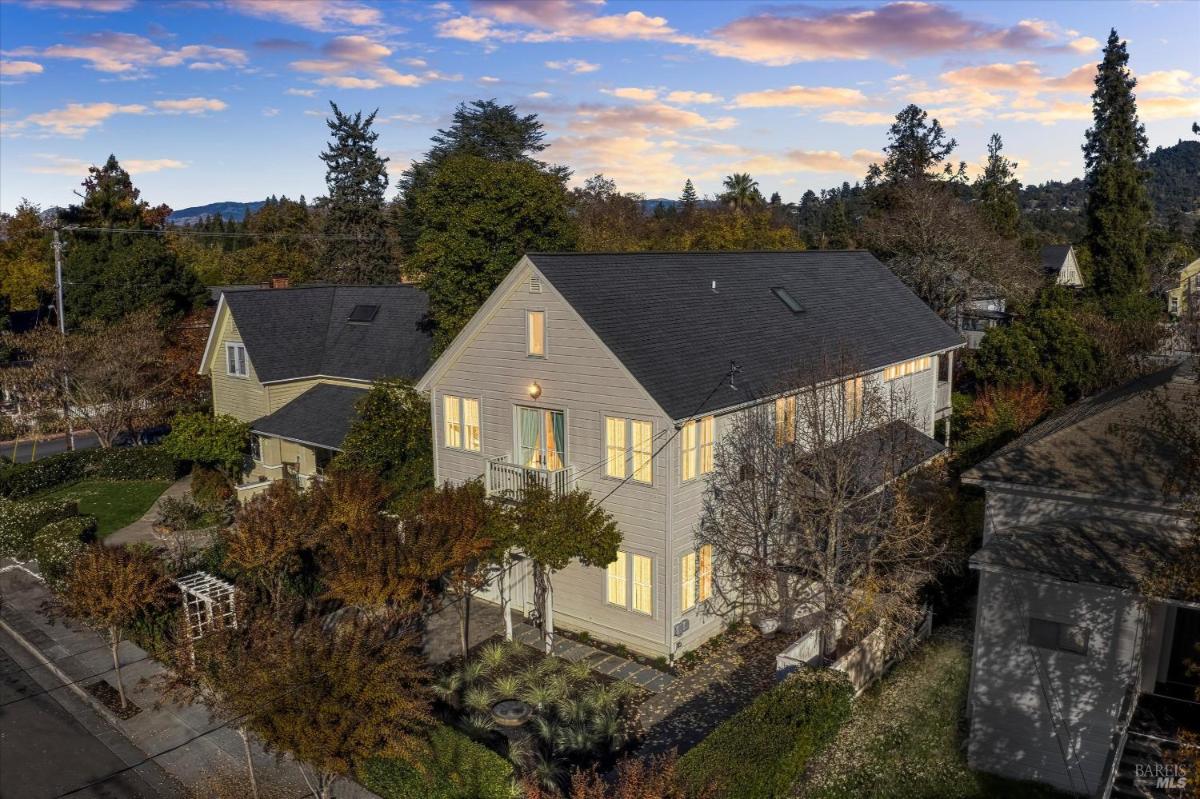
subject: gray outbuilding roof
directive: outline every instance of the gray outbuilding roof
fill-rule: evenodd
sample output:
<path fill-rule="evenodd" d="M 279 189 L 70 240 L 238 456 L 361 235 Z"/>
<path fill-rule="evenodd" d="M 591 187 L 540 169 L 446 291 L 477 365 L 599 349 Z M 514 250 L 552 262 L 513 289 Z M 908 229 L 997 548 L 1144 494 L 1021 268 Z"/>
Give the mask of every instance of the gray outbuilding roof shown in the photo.
<path fill-rule="evenodd" d="M 259 379 L 268 382 L 318 375 L 365 380 L 394 376 L 417 380 L 429 366 L 431 340 L 427 294 L 413 285 L 311 286 L 275 289 L 265 288 L 230 291 L 223 294 Z M 354 323 L 349 320 L 357 305 L 378 305 L 378 311 L 368 323 Z"/>
<path fill-rule="evenodd" d="M 1040 255 L 1043 272 L 1049 275 L 1056 275 L 1060 272 L 1066 261 L 1068 255 L 1072 248 L 1072 245 L 1067 244 L 1065 245 L 1047 245 L 1042 247 L 1040 251 Z"/>
<path fill-rule="evenodd" d="M 368 392 L 364 389 L 326 384 L 319 384 L 308 390 L 269 415 L 256 420 L 251 426 L 252 431 L 259 434 L 315 445 L 326 449 L 339 450 L 356 416 L 355 403 Z"/>
<path fill-rule="evenodd" d="M 1135 590 L 1156 570 L 1177 562 L 1186 546 L 1186 533 L 1159 523 L 1138 522 L 1110 517 L 1093 517 L 1080 519 L 1052 521 L 1025 527 L 1011 528 L 995 533 L 984 546 L 971 557 L 971 565 L 976 568 L 999 567 L 1040 574 L 1068 582 L 1086 583 Z"/>
<path fill-rule="evenodd" d="M 527 254 L 532 262 L 668 414 L 682 420 L 803 386 L 804 370 L 823 359 L 847 359 L 864 371 L 962 345 L 962 339 L 881 263 L 866 251 L 739 252 Z M 784 289 L 801 308 L 796 313 L 773 290 Z M 727 377 L 732 361 L 739 367 L 731 388 Z"/>
<path fill-rule="evenodd" d="M 1061 489 L 1157 504 L 1164 502 L 1164 487 L 1180 456 L 1176 442 L 1156 431 L 1150 423 L 1154 398 L 1159 395 L 1170 405 L 1182 410 L 1198 396 L 1193 365 L 1186 363 L 1166 368 L 1073 404 L 1031 429 L 962 475 L 964 480 L 1022 485 L 1046 489 Z"/>

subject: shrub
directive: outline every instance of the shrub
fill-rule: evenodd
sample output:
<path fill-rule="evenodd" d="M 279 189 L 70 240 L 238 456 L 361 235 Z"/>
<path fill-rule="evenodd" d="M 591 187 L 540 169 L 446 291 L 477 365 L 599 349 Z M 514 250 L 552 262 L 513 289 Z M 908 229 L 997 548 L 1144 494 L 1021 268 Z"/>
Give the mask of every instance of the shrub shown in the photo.
<path fill-rule="evenodd" d="M 163 447 L 177 458 L 201 464 L 219 470 L 232 477 L 236 477 L 241 473 L 250 441 L 249 425 L 229 415 L 210 415 L 206 413 L 178 414 L 172 422 L 172 429 L 163 442 Z"/>
<path fill-rule="evenodd" d="M 175 531 L 188 531 L 214 526 L 220 522 L 220 512 L 209 510 L 195 501 L 192 497 L 186 495 L 179 497 L 163 497 L 159 499 L 156 523 Z"/>
<path fill-rule="evenodd" d="M 220 472 L 208 466 L 197 464 L 192 472 L 191 491 L 196 502 L 208 509 L 215 509 L 224 507 L 233 499 L 234 488 L 228 479 Z"/>
<path fill-rule="evenodd" d="M 791 795 L 793 785 L 805 769 L 811 758 L 822 750 L 849 716 L 852 690 L 846 675 L 829 669 L 802 669 L 760 696 L 750 705 L 724 722 L 678 761 L 680 778 L 691 791 L 698 792 L 711 785 L 718 786 L 718 796 L 742 799 L 772 799 Z"/>
<path fill-rule="evenodd" d="M 431 756 L 424 764 L 425 774 L 403 761 L 391 759 L 376 759 L 369 761 L 359 775 L 365 786 L 385 799 L 509 799 L 513 794 L 514 775 L 511 765 L 499 755 L 448 726 L 441 725 L 432 730 L 429 737 Z"/>
<path fill-rule="evenodd" d="M 36 534 L 47 525 L 78 515 L 77 503 L 73 500 L 16 502 L 0 499 L 0 557 L 11 557 L 22 560 L 27 560 L 33 557 L 33 540 Z"/>
<path fill-rule="evenodd" d="M 0 496 L 18 499 L 86 478 L 117 481 L 126 480 L 173 480 L 181 474 L 181 464 L 171 455 L 159 447 L 136 447 L 130 448 L 78 450 L 59 454 L 43 460 L 30 463 L 0 466 Z"/>
<path fill-rule="evenodd" d="M 45 525 L 32 537 L 31 554 L 36 559 L 41 575 L 52 588 L 57 588 L 65 576 L 74 557 L 82 551 L 86 542 L 94 538 L 97 527 L 97 521 L 95 517 L 88 515 L 70 517 Z"/>

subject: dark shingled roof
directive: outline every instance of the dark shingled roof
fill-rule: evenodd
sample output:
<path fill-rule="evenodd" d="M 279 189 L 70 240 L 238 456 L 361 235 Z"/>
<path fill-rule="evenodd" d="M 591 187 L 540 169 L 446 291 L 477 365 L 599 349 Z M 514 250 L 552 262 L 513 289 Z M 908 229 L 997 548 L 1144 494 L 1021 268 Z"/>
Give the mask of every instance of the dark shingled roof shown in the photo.
<path fill-rule="evenodd" d="M 356 416 L 355 404 L 368 390 L 328 384 L 318 384 L 271 414 L 254 421 L 250 427 L 256 433 L 312 444 L 328 449 L 339 450 Z"/>
<path fill-rule="evenodd" d="M 722 409 L 800 386 L 803 368 L 824 357 L 848 355 L 863 371 L 962 345 L 962 338 L 878 261 L 866 251 L 807 251 L 803 252 L 741 252 L 529 254 L 529 258 L 640 383 L 670 416 L 677 420 Z M 794 314 L 771 290 L 782 286 L 804 309 Z M 718 386 L 733 360 L 739 366 L 734 389 Z M 780 384 L 790 377 L 797 385 Z"/>
<path fill-rule="evenodd" d="M 233 316 L 259 380 L 269 382 L 318 375 L 368 380 L 392 376 L 418 380 L 429 366 L 431 337 L 428 320 L 428 296 L 411 284 L 380 286 L 319 286 L 231 291 L 222 295 Z M 370 324 L 352 324 L 347 322 L 355 305 L 380 305 L 380 310 Z"/>
<path fill-rule="evenodd" d="M 1007 529 L 997 533 L 970 559 L 973 567 L 1003 567 L 1041 574 L 1069 582 L 1089 583 L 1136 590 L 1143 579 L 1164 564 L 1177 562 L 1187 544 L 1185 532 L 1158 523 L 1138 522 L 1108 517 L 1094 517 L 1085 519 L 1053 521 L 1032 526 Z"/>
<path fill-rule="evenodd" d="M 1043 271 L 1047 274 L 1058 274 L 1061 270 L 1071 249 L 1071 245 L 1051 245 L 1043 246 L 1040 251 L 1041 264 Z"/>
<path fill-rule="evenodd" d="M 1156 392 L 1181 410 L 1196 399 L 1198 391 L 1190 364 L 1179 364 L 1154 373 L 1073 404 L 1033 428 L 963 474 L 964 479 L 1063 489 L 1155 503 L 1164 502 L 1163 488 L 1179 456 L 1175 442 L 1158 435 L 1146 426 Z M 1134 442 L 1122 431 L 1136 428 L 1139 437 Z"/>

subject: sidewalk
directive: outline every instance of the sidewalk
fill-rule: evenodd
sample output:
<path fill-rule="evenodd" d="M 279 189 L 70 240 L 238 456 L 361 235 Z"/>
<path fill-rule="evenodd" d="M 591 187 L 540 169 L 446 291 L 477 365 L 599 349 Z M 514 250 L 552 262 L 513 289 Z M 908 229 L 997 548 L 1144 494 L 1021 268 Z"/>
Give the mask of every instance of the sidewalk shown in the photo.
<path fill-rule="evenodd" d="M 153 525 L 158 517 L 160 502 L 165 498 L 178 498 L 189 492 L 191 483 L 191 475 L 188 474 L 178 480 L 166 489 L 150 507 L 141 518 L 123 528 L 112 533 L 104 539 L 104 543 L 109 546 L 119 546 L 134 543 L 145 543 L 153 545 L 158 543 L 154 536 Z"/>
<path fill-rule="evenodd" d="M 41 607 L 50 595 L 40 581 L 14 568 L 0 574 L 0 596 L 4 597 L 0 626 L 42 664 L 35 672 L 45 686 L 63 686 L 51 692 L 55 697 L 66 695 L 72 700 L 62 704 L 69 710 L 79 699 L 91 706 L 128 744 L 130 752 L 109 744 L 128 766 L 150 757 L 145 766 L 155 764 L 180 783 L 195 789 L 220 775 L 245 775 L 245 751 L 238 731 L 209 719 L 207 708 L 201 703 L 182 704 L 165 698 L 158 690 L 158 678 L 166 670 L 129 641 L 121 643 L 119 651 L 126 694 L 142 711 L 128 720 L 120 720 L 73 681 L 86 685 L 103 679 L 115 685 L 110 653 L 101 636 L 85 627 L 66 620 L 49 621 Z M 252 742 L 253 758 L 260 786 L 273 786 L 301 799 L 307 790 L 295 762 L 289 758 L 277 759 Z M 333 793 L 337 799 L 378 799 L 375 794 L 348 780 L 337 782 Z M 159 786 L 164 797 L 182 797 L 188 794 L 168 786 Z M 53 762 L 21 764 L 27 768 L 53 768 Z"/>

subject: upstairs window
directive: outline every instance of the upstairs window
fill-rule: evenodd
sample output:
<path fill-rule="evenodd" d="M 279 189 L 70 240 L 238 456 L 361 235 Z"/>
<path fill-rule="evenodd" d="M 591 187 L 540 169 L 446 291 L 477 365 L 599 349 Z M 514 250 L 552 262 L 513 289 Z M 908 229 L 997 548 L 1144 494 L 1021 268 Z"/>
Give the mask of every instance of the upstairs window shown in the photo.
<path fill-rule="evenodd" d="M 527 311 L 527 354 L 531 357 L 545 357 L 545 311 Z"/>
<path fill-rule="evenodd" d="M 713 471 L 714 417 L 708 416 L 700 419 L 686 422 L 681 431 L 681 478 L 686 481 Z"/>
<path fill-rule="evenodd" d="M 842 384 L 842 391 L 845 404 L 845 415 L 847 421 L 856 421 L 862 416 L 863 408 L 863 377 L 850 378 Z"/>
<path fill-rule="evenodd" d="M 775 401 L 775 440 L 777 446 L 794 443 L 796 438 L 796 395 L 778 398 Z"/>
<path fill-rule="evenodd" d="M 653 424 L 648 421 L 615 417 L 605 417 L 605 476 L 624 479 L 627 475 L 636 481 L 648 484 L 652 482 L 652 453 Z"/>
<path fill-rule="evenodd" d="M 923 357 L 886 367 L 884 371 L 883 377 L 885 381 L 889 381 L 902 377 L 918 373 L 930 369 L 932 365 L 932 356 L 925 356 Z"/>
<path fill-rule="evenodd" d="M 226 343 L 227 367 L 227 374 L 231 376 L 244 377 L 248 377 L 248 364 L 244 345 L 240 343 Z"/>
<path fill-rule="evenodd" d="M 479 409 L 479 400 L 472 398 L 464 398 L 451 395 L 444 395 L 443 400 L 444 432 L 444 445 L 449 448 L 478 452 L 481 450 L 481 443 Z"/>
<path fill-rule="evenodd" d="M 626 422 L 625 418 L 606 417 L 605 421 L 606 435 L 606 452 L 605 473 L 607 477 L 622 478 L 626 476 L 625 438 Z"/>

